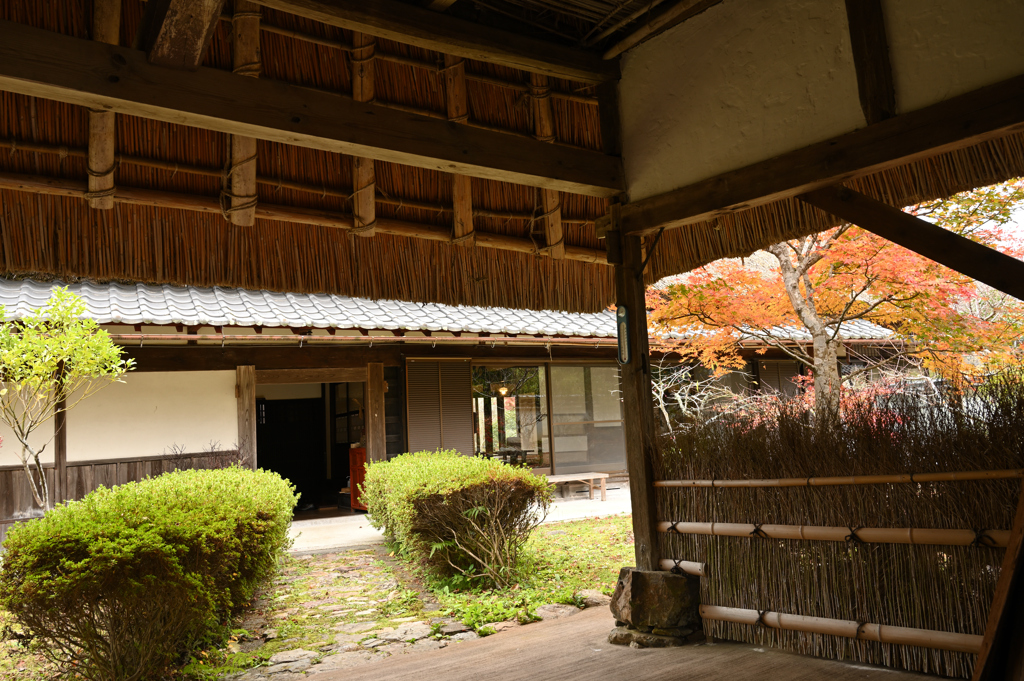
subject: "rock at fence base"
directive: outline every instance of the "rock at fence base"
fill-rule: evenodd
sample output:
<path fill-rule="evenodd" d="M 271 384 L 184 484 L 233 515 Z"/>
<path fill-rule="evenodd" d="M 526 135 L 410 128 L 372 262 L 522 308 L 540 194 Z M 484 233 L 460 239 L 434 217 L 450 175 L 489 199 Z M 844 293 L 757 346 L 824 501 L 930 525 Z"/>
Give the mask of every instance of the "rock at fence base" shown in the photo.
<path fill-rule="evenodd" d="M 476 632 L 468 631 L 460 633 L 451 636 L 451 641 L 468 641 L 473 640 L 481 638 Z"/>
<path fill-rule="evenodd" d="M 444 635 L 450 636 L 456 634 L 470 630 L 462 622 L 454 622 L 454 623 L 446 624 L 441 627 L 440 632 Z"/>
<path fill-rule="evenodd" d="M 693 629 L 684 627 L 682 628 L 661 628 L 653 627 L 650 633 L 661 636 L 671 636 L 684 638 L 689 636 L 693 633 Z"/>
<path fill-rule="evenodd" d="M 270 657 L 268 662 L 271 667 L 284 663 L 289 663 L 311 658 L 316 657 L 318 653 L 300 648 L 296 649 L 279 652 Z"/>
<path fill-rule="evenodd" d="M 446 643 L 435 639 L 426 638 L 416 641 L 412 646 L 413 651 L 429 650 L 436 650 L 445 647 Z"/>
<path fill-rule="evenodd" d="M 654 633 L 643 632 L 625 627 L 615 627 L 609 634 L 608 639 L 609 643 L 617 645 L 628 645 L 635 648 L 655 648 L 676 647 L 695 644 L 704 641 L 704 635 L 702 631 L 689 630 L 690 634 L 683 636 L 677 636 L 661 635 Z"/>
<path fill-rule="evenodd" d="M 543 620 L 557 619 L 579 613 L 580 609 L 574 606 L 565 604 L 559 604 L 548 604 L 540 606 L 536 609 L 535 614 Z"/>
<path fill-rule="evenodd" d="M 307 673 L 313 674 L 332 671 L 349 668 L 372 662 L 377 658 L 373 653 L 365 652 L 347 652 L 325 657 L 319 664 L 311 666 L 306 670 Z"/>
<path fill-rule="evenodd" d="M 678 628 L 698 628 L 700 623 L 699 608 L 699 578 L 691 576 L 658 571 L 644 571 L 629 567 L 621 569 L 614 594 L 611 599 L 610 609 L 616 620 L 636 629 L 653 628 L 667 629 Z"/>
<path fill-rule="evenodd" d="M 353 623 L 343 624 L 334 627 L 334 630 L 345 633 L 358 633 L 371 630 L 377 627 L 377 622 L 355 622 Z"/>
<path fill-rule="evenodd" d="M 611 601 L 611 597 L 595 589 L 586 589 L 578 592 L 578 596 L 583 599 L 584 607 L 599 607 L 609 605 Z"/>

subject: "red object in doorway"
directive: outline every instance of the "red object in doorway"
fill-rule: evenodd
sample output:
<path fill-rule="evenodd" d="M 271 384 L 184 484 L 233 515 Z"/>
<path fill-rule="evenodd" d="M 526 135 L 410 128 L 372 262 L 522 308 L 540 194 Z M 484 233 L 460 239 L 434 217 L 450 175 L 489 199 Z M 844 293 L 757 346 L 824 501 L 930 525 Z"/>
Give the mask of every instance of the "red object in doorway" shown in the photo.
<path fill-rule="evenodd" d="M 352 509 L 361 510 L 367 510 L 361 499 L 361 487 L 365 479 L 366 447 L 351 448 L 349 453 L 350 465 L 350 504 Z"/>

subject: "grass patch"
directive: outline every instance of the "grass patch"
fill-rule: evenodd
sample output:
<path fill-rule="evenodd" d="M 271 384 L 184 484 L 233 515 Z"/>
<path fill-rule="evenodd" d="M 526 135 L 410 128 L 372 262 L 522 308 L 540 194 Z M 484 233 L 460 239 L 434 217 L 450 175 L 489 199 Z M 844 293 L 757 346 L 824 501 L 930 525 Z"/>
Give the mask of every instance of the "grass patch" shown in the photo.
<path fill-rule="evenodd" d="M 524 624 L 536 619 L 535 608 L 548 603 L 580 604 L 579 591 L 593 589 L 611 595 L 620 568 L 634 563 L 631 516 L 616 516 L 540 526 L 532 535 L 523 552 L 520 579 L 513 586 L 502 589 L 467 588 L 458 579 L 438 580 L 417 567 L 425 585 L 436 597 L 444 610 L 468 626 L 477 629 L 486 624 L 514 619 Z"/>

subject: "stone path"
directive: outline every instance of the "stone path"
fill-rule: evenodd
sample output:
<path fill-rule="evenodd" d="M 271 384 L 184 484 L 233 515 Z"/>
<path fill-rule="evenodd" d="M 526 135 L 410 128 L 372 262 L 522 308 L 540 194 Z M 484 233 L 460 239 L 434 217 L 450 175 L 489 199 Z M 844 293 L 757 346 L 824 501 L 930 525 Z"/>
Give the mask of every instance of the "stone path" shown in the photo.
<path fill-rule="evenodd" d="M 372 664 L 392 656 L 413 654 L 456 646 L 461 642 L 481 638 L 477 632 L 439 612 L 440 606 L 409 578 L 399 580 L 399 568 L 380 548 L 358 551 L 291 558 L 269 592 L 260 599 L 241 625 L 244 631 L 221 652 L 231 672 L 220 677 L 226 681 L 287 681 Z M 538 607 L 537 615 L 546 620 L 562 618 L 580 612 L 578 608 L 560 603 Z M 517 622 L 496 622 L 479 627 L 483 634 L 499 633 L 521 627 Z M 607 607 L 608 597 L 596 591 L 581 594 L 588 607 Z"/>

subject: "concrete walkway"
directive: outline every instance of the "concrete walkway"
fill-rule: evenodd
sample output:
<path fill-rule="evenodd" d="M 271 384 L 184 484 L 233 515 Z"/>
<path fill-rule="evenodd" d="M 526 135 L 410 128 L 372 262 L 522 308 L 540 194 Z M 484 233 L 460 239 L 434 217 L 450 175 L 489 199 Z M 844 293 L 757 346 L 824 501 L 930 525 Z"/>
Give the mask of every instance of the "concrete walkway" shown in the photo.
<path fill-rule="evenodd" d="M 294 541 L 291 552 L 298 555 L 330 552 L 341 549 L 363 548 L 383 542 L 382 534 L 372 527 L 366 514 L 321 519 L 294 521 L 290 529 L 290 536 Z M 631 505 L 628 483 L 612 483 L 607 493 L 607 500 L 602 502 L 596 492 L 597 498 L 589 500 L 585 492 L 575 494 L 570 498 L 562 498 L 557 492 L 545 523 L 549 523 L 630 513 Z"/>
<path fill-rule="evenodd" d="M 675 681 L 679 680 L 734 681 L 873 681 L 877 680 L 900 681 L 925 678 L 920 675 L 872 666 L 831 661 L 736 643 L 723 643 L 664 649 L 638 649 L 608 644 L 607 635 L 614 624 L 608 608 L 593 608 L 568 617 L 527 625 L 478 640 L 461 642 L 440 650 L 409 654 L 397 654 L 376 663 L 354 668 L 315 674 L 314 681 L 421 681 L 425 679 L 443 679 L 447 681 L 479 681 L 484 678 L 505 681 L 533 681 L 557 679 L 616 681 Z"/>

